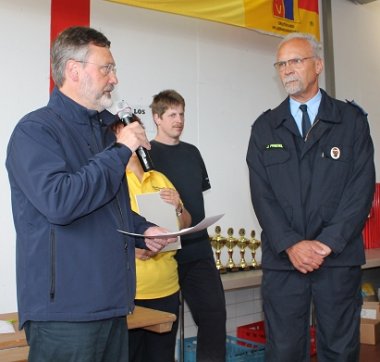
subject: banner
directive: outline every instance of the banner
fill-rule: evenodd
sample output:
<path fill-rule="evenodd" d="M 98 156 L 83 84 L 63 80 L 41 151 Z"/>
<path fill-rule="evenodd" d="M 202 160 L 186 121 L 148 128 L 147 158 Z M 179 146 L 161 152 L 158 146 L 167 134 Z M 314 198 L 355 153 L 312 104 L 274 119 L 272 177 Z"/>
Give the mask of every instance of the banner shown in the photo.
<path fill-rule="evenodd" d="M 156 0 L 152 1 L 140 0 L 105 0 L 113 2 L 182 15 L 214 21 L 256 30 L 270 34 L 283 36 L 290 32 L 305 32 L 313 35 L 320 40 L 319 21 L 318 0 Z"/>
<path fill-rule="evenodd" d="M 90 20 L 90 0 L 51 0 L 51 28 L 50 35 L 51 43 L 53 42 L 58 34 L 66 28 L 72 26 L 89 26 Z M 50 93 L 54 87 L 54 83 L 50 75 Z"/>

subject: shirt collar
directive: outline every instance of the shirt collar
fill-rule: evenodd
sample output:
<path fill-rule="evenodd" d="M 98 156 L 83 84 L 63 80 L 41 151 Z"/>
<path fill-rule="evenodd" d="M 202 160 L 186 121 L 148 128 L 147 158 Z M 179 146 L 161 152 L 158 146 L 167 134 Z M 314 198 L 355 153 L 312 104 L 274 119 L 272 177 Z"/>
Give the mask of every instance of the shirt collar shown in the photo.
<path fill-rule="evenodd" d="M 321 102 L 322 96 L 320 89 L 319 89 L 316 95 L 305 103 L 301 103 L 290 97 L 289 100 L 291 113 L 295 119 L 299 118 L 299 112 L 303 112 L 298 107 L 302 104 L 306 104 L 308 112 L 310 119 L 313 123 L 318 113 L 319 106 Z"/>

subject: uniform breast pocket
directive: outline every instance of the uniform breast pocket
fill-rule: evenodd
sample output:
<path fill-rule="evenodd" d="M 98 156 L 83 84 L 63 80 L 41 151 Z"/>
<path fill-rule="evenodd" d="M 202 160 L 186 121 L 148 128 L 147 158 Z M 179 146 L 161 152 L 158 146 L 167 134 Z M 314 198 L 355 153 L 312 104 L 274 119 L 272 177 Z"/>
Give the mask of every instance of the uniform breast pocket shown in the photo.
<path fill-rule="evenodd" d="M 290 156 L 289 152 L 287 150 L 281 149 L 277 149 L 273 150 L 271 149 L 269 150 L 265 150 L 263 154 L 263 162 L 266 168 L 273 166 L 280 165 L 285 163 L 289 160 Z"/>
<path fill-rule="evenodd" d="M 352 159 L 352 154 L 353 150 L 351 146 L 341 145 L 327 145 L 323 147 L 322 152 L 322 157 L 333 161 L 340 162 L 350 162 Z"/>
<path fill-rule="evenodd" d="M 289 167 L 289 163 L 290 155 L 288 151 L 283 149 L 277 150 L 266 150 L 263 155 L 263 163 L 271 183 L 276 184 L 282 180 L 283 176 L 287 171 Z"/>
<path fill-rule="evenodd" d="M 339 179 L 339 184 L 343 185 L 346 179 L 349 175 L 352 168 L 353 150 L 351 146 L 339 145 L 328 145 L 322 148 L 322 167 L 320 171 L 320 175 L 324 175 L 326 182 L 330 182 L 335 185 Z"/>

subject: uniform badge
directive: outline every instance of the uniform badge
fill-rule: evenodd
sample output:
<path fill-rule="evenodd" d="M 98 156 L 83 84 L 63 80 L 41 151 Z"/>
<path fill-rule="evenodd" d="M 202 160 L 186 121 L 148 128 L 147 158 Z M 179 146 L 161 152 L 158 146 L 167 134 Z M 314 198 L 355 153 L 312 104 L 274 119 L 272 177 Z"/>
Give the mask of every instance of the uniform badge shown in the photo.
<path fill-rule="evenodd" d="M 331 158 L 336 160 L 340 158 L 341 152 L 339 148 L 337 147 L 333 147 L 330 152 Z"/>

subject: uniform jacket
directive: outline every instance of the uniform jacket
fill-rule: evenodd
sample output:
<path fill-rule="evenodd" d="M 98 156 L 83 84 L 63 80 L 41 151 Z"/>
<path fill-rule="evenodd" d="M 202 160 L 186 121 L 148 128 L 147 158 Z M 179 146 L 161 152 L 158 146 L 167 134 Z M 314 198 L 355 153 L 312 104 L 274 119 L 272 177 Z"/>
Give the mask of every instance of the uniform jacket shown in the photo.
<path fill-rule="evenodd" d="M 361 232 L 370 210 L 375 185 L 374 152 L 366 114 L 356 105 L 339 101 L 330 97 L 322 90 L 322 98 L 317 117 L 305 140 L 300 135 L 290 111 L 288 98 L 274 110 L 270 110 L 261 115 L 253 124 L 247 156 L 250 178 L 251 197 L 256 215 L 262 228 L 263 268 L 276 269 L 293 269 L 285 250 L 301 240 L 318 240 L 332 248 L 332 254 L 325 259 L 324 266 L 351 266 L 365 264 L 365 258 Z"/>
<path fill-rule="evenodd" d="M 18 308 L 21 327 L 26 320 L 43 321 L 90 321 L 125 315 L 132 310 L 135 291 L 134 241 L 119 233 L 117 229 L 129 230 L 142 233 L 152 224 L 131 211 L 124 175 L 131 152 L 127 147 L 115 147 L 115 136 L 106 125 L 115 118 L 108 112 L 99 113 L 84 108 L 55 89 L 47 106 L 27 115 L 17 124 L 9 142 L 6 162 L 11 188 L 12 206 L 17 238 L 16 253 Z"/>

